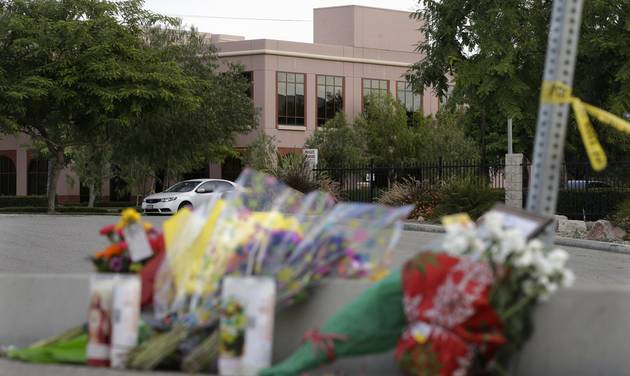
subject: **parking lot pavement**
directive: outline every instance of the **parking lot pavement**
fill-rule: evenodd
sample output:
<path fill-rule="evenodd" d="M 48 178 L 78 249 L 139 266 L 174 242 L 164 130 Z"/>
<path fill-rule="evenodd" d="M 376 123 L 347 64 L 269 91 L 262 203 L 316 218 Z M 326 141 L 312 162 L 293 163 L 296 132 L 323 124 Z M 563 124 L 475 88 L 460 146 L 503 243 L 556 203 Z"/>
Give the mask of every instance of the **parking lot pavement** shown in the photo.
<path fill-rule="evenodd" d="M 99 231 L 102 226 L 118 222 L 119 216 L 107 216 L 89 215 L 81 216 L 59 215 L 0 215 L 0 273 L 65 273 L 88 272 L 92 270 L 87 257 L 105 247 L 108 243 L 107 239 L 99 235 Z M 159 225 L 169 217 L 152 217 L 144 218 L 155 225 Z"/>
<path fill-rule="evenodd" d="M 118 216 L 19 215 L 0 215 L 0 273 L 83 273 L 93 271 L 87 257 L 107 245 L 107 240 L 98 234 L 99 229 L 104 225 L 118 222 Z M 630 285 L 630 255 L 605 252 L 580 248 L 564 247 L 570 254 L 569 266 L 576 273 L 578 285 Z M 440 238 L 441 234 L 415 231 L 404 231 L 394 254 L 394 265 L 401 265 L 404 261 Z M 169 217 L 153 217 L 142 217 L 152 223 L 159 226 Z"/>

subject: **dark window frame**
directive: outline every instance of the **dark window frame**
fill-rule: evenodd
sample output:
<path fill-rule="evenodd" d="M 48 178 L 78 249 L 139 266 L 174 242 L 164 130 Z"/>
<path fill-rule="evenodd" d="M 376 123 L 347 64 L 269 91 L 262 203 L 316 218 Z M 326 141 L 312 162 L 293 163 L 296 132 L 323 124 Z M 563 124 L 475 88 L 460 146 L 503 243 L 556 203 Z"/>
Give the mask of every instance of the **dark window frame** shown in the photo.
<path fill-rule="evenodd" d="M 316 98 L 315 104 L 316 124 L 317 127 L 323 126 L 327 121 L 333 119 L 338 112 L 345 112 L 345 77 L 333 75 L 316 75 L 315 80 L 315 84 L 316 90 L 315 94 Z M 339 104 L 336 103 L 336 95 L 333 99 L 333 105 L 332 114 L 328 114 L 328 107 L 329 101 L 326 95 L 328 92 L 328 88 L 332 88 L 332 92 L 336 94 L 336 89 L 340 89 L 340 93 Z M 320 107 L 319 102 L 320 98 L 319 91 L 320 87 L 324 87 L 324 95 L 325 95 L 323 108 L 324 112 L 322 115 L 320 112 Z M 329 85 L 328 82 L 328 78 L 333 78 L 333 83 Z M 323 85 L 319 83 L 321 77 L 324 81 Z M 337 85 L 337 79 L 341 79 L 341 83 Z"/>
<path fill-rule="evenodd" d="M 361 83 L 361 108 L 363 113 L 365 113 L 365 100 L 366 96 L 370 95 L 375 90 L 381 91 L 384 89 L 380 89 L 380 82 L 384 81 L 388 84 L 386 90 L 384 94 L 390 94 L 390 80 L 384 79 L 362 78 Z M 370 86 L 369 91 L 371 92 L 366 93 L 366 89 L 365 84 L 366 80 L 370 82 Z M 375 81 L 379 81 L 378 89 L 373 88 L 372 85 Z"/>
<path fill-rule="evenodd" d="M 276 73 L 276 128 L 285 127 L 294 127 L 299 130 L 306 129 L 307 125 L 307 78 L 305 73 L 278 71 Z M 302 116 L 298 116 L 298 107 L 297 102 L 299 97 L 298 90 L 298 85 L 302 85 Z M 290 84 L 294 84 L 294 94 L 290 97 L 288 93 Z M 280 90 L 284 85 L 284 101 L 280 97 L 281 95 Z M 284 115 L 281 116 L 280 108 L 284 108 Z M 302 82 L 297 82 L 300 75 L 302 78 Z M 284 81 L 281 81 L 281 75 L 284 75 Z M 291 107 L 293 106 L 293 113 L 291 116 Z M 289 81 L 292 75 L 293 81 Z M 280 121 L 282 117 L 284 122 Z"/>
<path fill-rule="evenodd" d="M 254 100 L 254 72 L 252 71 L 246 71 L 244 72 L 243 73 L 243 77 L 249 82 L 249 86 L 246 91 L 246 95 L 252 100 Z"/>
<path fill-rule="evenodd" d="M 11 196 L 16 196 L 17 177 L 17 173 L 15 164 L 13 160 L 8 156 L 0 155 L 0 196 L 4 195 Z"/>
<path fill-rule="evenodd" d="M 423 94 L 414 93 L 411 87 L 411 83 L 407 81 L 396 81 L 396 96 L 397 100 L 401 103 L 407 112 L 408 122 L 411 125 L 416 125 L 413 122 L 413 116 L 419 109 L 424 115 L 423 102 Z M 412 95 L 412 107 L 411 112 L 407 104 L 407 97 Z M 414 108 L 414 97 L 418 96 L 418 109 Z M 401 101 L 401 92 L 404 94 L 404 98 Z M 401 91 L 400 87 L 402 83 L 404 87 Z"/>
<path fill-rule="evenodd" d="M 34 158 L 29 161 L 27 168 L 27 195 L 47 195 L 48 165 L 48 160 L 44 158 Z"/>

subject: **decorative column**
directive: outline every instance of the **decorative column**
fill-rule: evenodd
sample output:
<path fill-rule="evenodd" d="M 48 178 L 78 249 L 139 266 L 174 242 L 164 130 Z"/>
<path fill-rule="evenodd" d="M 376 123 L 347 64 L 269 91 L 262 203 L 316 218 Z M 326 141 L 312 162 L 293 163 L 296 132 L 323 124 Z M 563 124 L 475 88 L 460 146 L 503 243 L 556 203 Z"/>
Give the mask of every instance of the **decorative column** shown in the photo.
<path fill-rule="evenodd" d="M 521 209 L 523 208 L 523 162 L 524 158 L 523 154 L 517 153 L 519 154 L 505 154 L 505 202 L 506 206 Z"/>

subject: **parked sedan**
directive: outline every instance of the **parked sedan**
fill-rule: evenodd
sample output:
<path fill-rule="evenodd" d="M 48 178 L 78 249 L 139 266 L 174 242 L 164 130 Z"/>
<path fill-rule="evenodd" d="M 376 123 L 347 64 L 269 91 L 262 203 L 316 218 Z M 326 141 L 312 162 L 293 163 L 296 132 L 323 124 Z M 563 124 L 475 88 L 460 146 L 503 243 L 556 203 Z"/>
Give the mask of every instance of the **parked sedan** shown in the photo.
<path fill-rule="evenodd" d="M 185 207 L 192 208 L 199 206 L 204 202 L 217 195 L 222 195 L 226 192 L 234 190 L 236 186 L 235 183 L 226 180 L 214 179 L 196 179 L 179 182 L 169 188 L 163 192 L 150 195 L 143 200 L 142 207 L 144 213 L 167 214 L 172 214 Z"/>

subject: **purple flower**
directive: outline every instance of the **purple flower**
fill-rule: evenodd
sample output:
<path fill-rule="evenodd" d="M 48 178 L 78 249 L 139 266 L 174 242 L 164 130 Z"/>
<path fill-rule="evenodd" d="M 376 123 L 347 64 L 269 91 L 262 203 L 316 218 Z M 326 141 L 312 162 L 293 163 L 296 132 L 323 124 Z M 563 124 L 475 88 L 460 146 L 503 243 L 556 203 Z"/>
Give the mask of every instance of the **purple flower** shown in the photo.
<path fill-rule="evenodd" d="M 123 265 L 124 265 L 123 261 L 121 257 L 112 257 L 109 262 L 109 266 L 110 270 L 114 272 L 118 272 L 122 271 Z"/>

